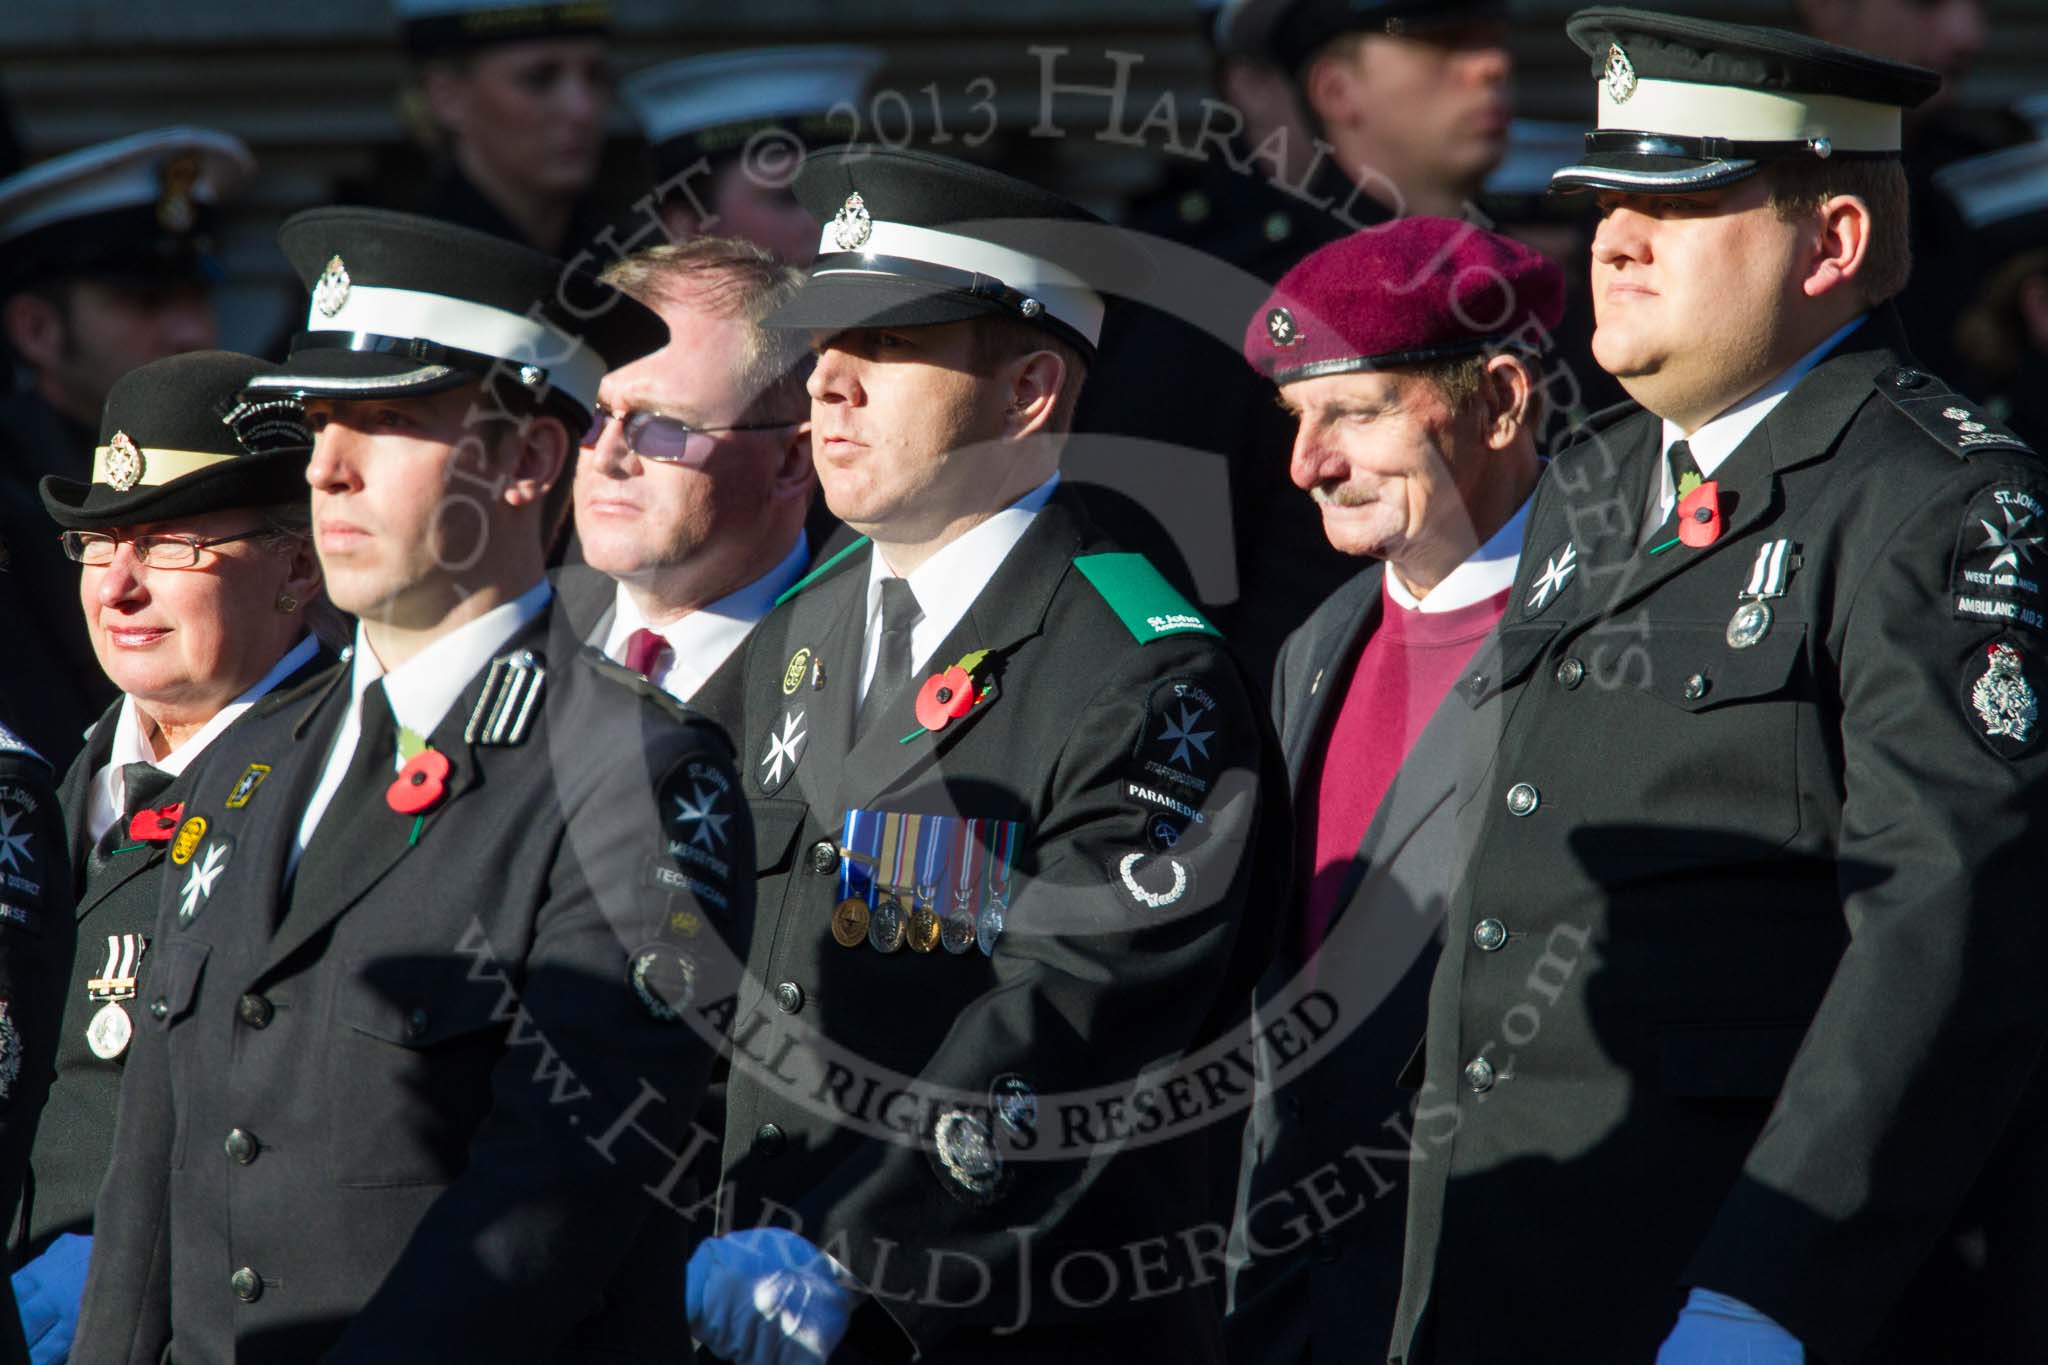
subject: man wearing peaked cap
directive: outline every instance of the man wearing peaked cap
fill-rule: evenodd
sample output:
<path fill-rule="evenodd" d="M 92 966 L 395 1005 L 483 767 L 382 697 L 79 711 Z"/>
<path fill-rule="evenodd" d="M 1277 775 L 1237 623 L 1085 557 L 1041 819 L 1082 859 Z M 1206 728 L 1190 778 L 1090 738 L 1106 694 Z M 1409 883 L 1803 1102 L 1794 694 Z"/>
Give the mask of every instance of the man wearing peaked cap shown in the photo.
<path fill-rule="evenodd" d="M 438 159 L 433 179 L 417 208 L 428 215 L 568 257 L 592 239 L 604 224 L 595 196 L 613 95 L 606 48 L 611 16 L 609 0 L 394 0 L 404 43 L 413 64 L 419 135 Z"/>
<path fill-rule="evenodd" d="M 2032 933 L 2048 808 L 2048 752 L 2039 715 L 2048 627 L 2041 544 L 2048 486 L 2035 453 L 1914 361 L 1891 303 L 1910 269 L 1899 148 L 1901 115 L 1935 88 L 1934 75 L 1779 31 L 1604 7 L 1569 20 L 1596 83 L 1600 129 L 1556 184 L 1598 194 L 1593 354 L 1633 397 L 1550 463 L 1528 514 L 1525 555 L 1500 630 L 1456 690 L 1502 707 L 1502 733 L 1467 810 L 1470 840 L 1434 979 L 1414 1124 L 1406 1266 L 1392 1353 L 1401 1362 L 1491 1362 L 1523 1355 L 1590 1361 L 2019 1360 L 2048 1355 L 2037 1314 L 2010 1285 L 2039 1282 L 2043 1203 L 2026 1132 L 2000 1136 L 2026 1095 L 2045 1029 L 2036 967 L 2011 947 Z M 2019 1241 L 1982 1236 L 1982 1210 L 2016 1201 Z"/>
<path fill-rule="evenodd" d="M 1285 897 L 1280 948 L 1257 993 L 1261 1013 L 1282 1018 L 1321 991 L 1342 1002 L 1341 1021 L 1315 1065 L 1262 1075 L 1245 1140 L 1231 1262 L 1229 1340 L 1234 1363 L 1356 1361 L 1360 1343 L 1389 1336 L 1400 1283 L 1406 1156 L 1386 1135 L 1404 1127 L 1411 1097 L 1395 1083 L 1424 1025 L 1428 973 L 1440 946 L 1445 905 L 1456 868 L 1455 823 L 1463 755 L 1490 747 L 1498 717 L 1450 691 L 1505 609 L 1521 548 L 1526 502 L 1539 477 L 1540 356 L 1563 311 L 1563 272 L 1531 249 L 1455 219 L 1409 218 L 1319 249 L 1285 276 L 1245 329 L 1244 358 L 1274 382 L 1298 425 L 1290 460 L 1293 483 L 1316 501 L 1331 545 L 1369 565 L 1318 609 L 1282 650 L 1272 695 L 1297 814 L 1296 876 Z"/>
<path fill-rule="evenodd" d="M 796 199 L 790 188 L 808 148 L 844 141 L 861 124 L 860 100 L 883 59 L 880 50 L 843 44 L 768 48 L 707 54 L 640 70 L 624 80 L 622 94 L 637 116 L 655 158 L 663 224 L 673 240 L 714 232 L 751 240 L 792 265 L 808 265 L 818 246 L 818 223 Z M 855 111 L 851 125 L 845 112 L 833 113 L 843 105 Z"/>
<path fill-rule="evenodd" d="M 359 620 L 349 661 L 305 685 L 265 696 L 211 746 L 189 781 L 161 892 L 108 1183 L 103 1193 L 74 1359 L 161 1357 L 247 1361 L 677 1361 L 689 1347 L 674 1299 L 691 1225 L 648 1193 L 673 1189 L 718 1042 L 697 1008 L 736 989 L 751 917 L 752 836 L 723 732 L 588 649 L 553 609 L 542 547 L 601 374 L 659 347 L 666 329 L 641 306 L 518 245 L 406 215 L 335 209 L 288 220 L 282 243 L 313 292 L 308 324 L 281 370 L 249 381 L 250 396 L 301 395 L 314 444 L 305 475 L 327 595 Z"/>
<path fill-rule="evenodd" d="M 1136 267 L 1107 229 L 1055 195 L 997 173 L 924 153 L 862 147 L 812 154 L 795 183 L 798 196 L 825 225 L 809 285 L 768 322 L 810 332 L 818 360 L 809 382 L 814 455 L 829 506 L 863 537 L 791 590 L 748 639 L 741 765 L 760 839 L 758 897 L 764 919 L 749 968 L 766 993 L 741 997 L 727 1107 L 721 1232 L 692 1263 L 692 1322 L 711 1351 L 729 1355 L 760 1326 L 754 1293 L 785 1269 L 815 1292 L 770 1330 L 828 1349 L 844 1325 L 832 1264 L 814 1250 L 794 1267 L 783 1259 L 792 1225 L 873 1296 L 834 1358 L 1023 1360 L 1221 1359 L 1213 1271 L 1191 1261 L 1177 1230 L 1197 1223 L 1220 1252 L 1224 1209 L 1208 1206 L 1214 1133 L 1242 1108 L 1231 1087 L 1170 1123 L 1148 1088 L 1153 1119 L 1065 1096 L 1126 1096 L 1148 1071 L 1235 1024 L 1269 945 L 1270 918 L 1249 908 L 1285 860 L 1276 755 L 1246 678 L 1207 622 L 1140 556 L 1117 552 L 1074 507 L 1058 471 L 1073 402 L 1098 338 L 1106 287 Z M 1155 1243 L 1177 1268 L 1144 1285 L 1100 1281 L 1099 1248 Z"/>
<path fill-rule="evenodd" d="M 0 182 L 0 329 L 27 382 L 18 392 L 0 399 L 0 539 L 6 564 L 0 572 L 0 616 L 11 622 L 7 632 L 41 663 L 41 683 L 17 701 L 8 718 L 45 756 L 62 763 L 76 750 L 78 735 L 111 697 L 75 611 L 75 571 L 59 550 L 36 493 L 43 476 L 79 477 L 111 385 L 132 368 L 165 356 L 214 345 L 212 234 L 220 204 L 248 180 L 256 168 L 245 145 L 225 133 L 168 127 L 58 156 Z"/>

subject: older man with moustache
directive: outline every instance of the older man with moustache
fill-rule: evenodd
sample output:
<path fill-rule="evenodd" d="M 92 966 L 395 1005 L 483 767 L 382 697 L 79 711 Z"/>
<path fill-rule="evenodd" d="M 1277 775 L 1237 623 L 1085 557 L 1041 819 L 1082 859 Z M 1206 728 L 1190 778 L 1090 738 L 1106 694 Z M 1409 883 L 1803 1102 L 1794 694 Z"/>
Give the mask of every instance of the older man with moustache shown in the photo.
<path fill-rule="evenodd" d="M 585 637 L 609 656 L 732 729 L 738 727 L 739 643 L 805 570 L 810 550 L 802 526 L 815 489 L 804 381 L 810 358 L 801 336 L 761 327 L 760 320 L 794 296 L 804 277 L 749 241 L 711 237 L 651 249 L 613 264 L 601 278 L 658 313 L 670 328 L 666 346 L 604 377 L 591 430 L 584 436 L 574 482 L 575 525 L 586 563 L 606 576 L 602 614 Z"/>
<path fill-rule="evenodd" d="M 1227 1325 L 1232 1362 L 1286 1365 L 1358 1359 L 1358 1344 L 1390 1333 L 1400 1281 L 1409 1095 L 1396 1080 L 1424 1027 L 1427 986 L 1457 865 L 1455 824 L 1461 755 L 1490 741 L 1484 718 L 1450 690 L 1503 613 L 1518 563 L 1526 503 L 1538 479 L 1539 351 L 1563 312 L 1562 272 L 1532 249 L 1452 219 L 1412 218 L 1322 248 L 1286 275 L 1246 330 L 1245 359 L 1280 385 L 1280 401 L 1299 423 L 1289 467 L 1294 484 L 1314 497 L 1333 547 L 1371 562 L 1282 647 L 1273 700 L 1298 816 L 1296 869 L 1280 954 L 1259 988 L 1259 1017 L 1276 1020 L 1318 998 L 1334 1020 L 1330 1048 L 1311 1064 L 1262 1076 L 1244 1144 Z"/>

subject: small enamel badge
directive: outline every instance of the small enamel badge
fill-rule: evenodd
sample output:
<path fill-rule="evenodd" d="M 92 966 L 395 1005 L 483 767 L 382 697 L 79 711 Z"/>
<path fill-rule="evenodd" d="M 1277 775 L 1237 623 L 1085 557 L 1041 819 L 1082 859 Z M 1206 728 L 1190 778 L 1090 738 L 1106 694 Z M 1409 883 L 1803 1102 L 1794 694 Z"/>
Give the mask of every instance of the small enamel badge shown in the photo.
<path fill-rule="evenodd" d="M 801 648 L 792 655 L 785 669 L 782 682 L 782 691 L 785 696 L 794 695 L 802 684 L 807 668 L 813 656 L 813 652 L 808 648 Z"/>
<path fill-rule="evenodd" d="M 1541 613 L 1556 599 L 1578 568 L 1575 544 L 1568 542 L 1548 558 L 1526 603 L 1527 613 L 1533 615 Z"/>
<path fill-rule="evenodd" d="M 118 492 L 130 491 L 138 484 L 144 471 L 145 463 L 143 455 L 131 438 L 123 431 L 117 431 L 108 443 L 105 466 L 108 485 Z"/>
<path fill-rule="evenodd" d="M 1626 103 L 1634 94 L 1638 86 L 1638 78 L 1632 62 L 1623 48 L 1618 43 L 1610 45 L 1602 80 L 1609 98 L 1616 104 Z"/>
<path fill-rule="evenodd" d="M 217 836 L 199 857 L 190 859 L 186 878 L 178 893 L 179 906 L 178 917 L 181 926 L 189 925 L 203 909 L 213 893 L 216 884 L 228 865 L 233 842 L 224 836 Z"/>
<path fill-rule="evenodd" d="M 315 308 L 323 317 L 333 318 L 344 306 L 350 293 L 352 281 L 341 257 L 335 254 L 327 263 L 312 290 L 312 301 Z"/>
<path fill-rule="evenodd" d="M 1282 307 L 1274 307 L 1267 312 L 1265 320 L 1270 342 L 1277 348 L 1290 349 L 1302 344 L 1303 336 L 1289 309 Z"/>
<path fill-rule="evenodd" d="M 186 820 L 177 832 L 169 856 L 174 865 L 183 866 L 190 862 L 208 827 L 205 817 L 196 815 Z"/>
<path fill-rule="evenodd" d="M 271 765 L 251 763 L 245 769 L 223 804 L 228 809 L 239 809 L 246 806 L 258 788 L 271 772 Z"/>
<path fill-rule="evenodd" d="M 808 734 L 805 724 L 805 711 L 800 708 L 785 713 L 784 721 L 779 733 L 771 731 L 767 749 L 760 761 L 760 785 L 766 794 L 779 789 L 794 771 L 801 757 L 801 751 Z"/>
<path fill-rule="evenodd" d="M 833 218 L 830 228 L 835 244 L 843 251 L 855 251 L 865 245 L 872 235 L 872 219 L 861 195 L 857 192 L 849 195 Z"/>

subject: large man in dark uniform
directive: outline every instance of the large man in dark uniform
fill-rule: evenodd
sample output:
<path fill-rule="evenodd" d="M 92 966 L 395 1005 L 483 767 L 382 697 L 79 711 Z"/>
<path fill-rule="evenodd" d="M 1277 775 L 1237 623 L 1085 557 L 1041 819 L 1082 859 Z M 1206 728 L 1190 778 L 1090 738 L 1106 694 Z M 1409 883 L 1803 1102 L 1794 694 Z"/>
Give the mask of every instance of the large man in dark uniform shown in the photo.
<path fill-rule="evenodd" d="M 251 393 L 303 395 L 316 439 L 307 477 L 328 595 L 361 620 L 351 663 L 304 687 L 263 699 L 207 753 L 181 813 L 131 1056 L 74 1360 L 437 1361 L 678 1360 L 687 1347 L 676 1305 L 688 1226 L 647 1193 L 673 1163 L 716 1051 L 692 1001 L 731 990 L 740 966 L 720 937 L 748 930 L 752 841 L 724 734 L 582 647 L 550 608 L 541 544 L 548 488 L 563 472 L 603 372 L 660 346 L 664 327 L 636 304 L 528 249 L 422 219 L 367 210 L 314 210 L 286 222 L 281 241 L 314 301 L 285 370 L 252 381 Z"/>
<path fill-rule="evenodd" d="M 165 356 L 213 346 L 217 331 L 210 298 L 211 244 L 219 203 L 254 174 L 254 161 L 239 139 L 207 129 L 175 128 L 140 134 L 54 158 L 0 182 L 0 331 L 26 382 L 0 403 L 0 629 L 36 664 L 0 681 L 0 712 L 46 757 L 63 764 L 76 752 L 82 732 L 113 697 L 77 612 L 75 567 L 64 556 L 36 491 L 42 476 L 81 477 L 109 389 L 127 371 Z"/>
<path fill-rule="evenodd" d="M 1953 1338 L 2014 1321 L 2028 1295 L 1961 1304 L 1926 1283 L 2031 1074 L 2044 1029 L 2036 965 L 2012 946 L 2033 932 L 2048 811 L 2039 704 L 2048 609 L 2039 581 L 2048 480 L 2031 451 L 1914 363 L 1887 303 L 1908 266 L 1900 113 L 1928 95 L 1935 76 L 1788 33 L 1617 9 L 1592 9 L 1567 26 L 1599 78 L 1599 130 L 1557 185 L 1598 191 L 1604 215 L 1594 244 L 1595 356 L 1641 402 L 1556 459 L 1539 487 L 1497 654 L 1475 661 L 1459 690 L 1474 703 L 1501 697 L 1501 739 L 1464 809 L 1477 831 L 1433 989 L 1414 1145 L 1406 1279 L 1392 1352 L 1397 1361 L 1494 1362 L 1530 1354 L 1579 1361 L 1881 1359 L 1917 1310 L 1931 1312 Z M 2041 1340 L 1968 1359 L 2038 1359 Z"/>
<path fill-rule="evenodd" d="M 1211 1125 L 1233 1117 L 1248 1091 L 1212 1057 L 1211 1090 L 1174 1068 L 1209 1038 L 1218 1009 L 1239 1022 L 1275 925 L 1254 894 L 1285 876 L 1284 780 L 1248 682 L 1207 623 L 1144 560 L 1105 541 L 1058 489 L 1060 446 L 1102 319 L 1101 287 L 1133 269 L 1118 236 L 1054 194 L 931 154 L 860 147 L 809 158 L 796 192 L 827 225 L 809 285 L 770 324 L 809 329 L 819 356 L 810 381 L 814 451 L 829 505 L 864 537 L 797 587 L 748 641 L 742 766 L 759 836 L 761 922 L 737 1019 L 725 1141 L 723 1226 L 791 1225 L 831 1253 L 930 1360 L 1218 1359 Z M 1146 1248 L 1145 1279 L 1110 1258 Z M 837 1358 L 870 1358 L 857 1335 Z"/>

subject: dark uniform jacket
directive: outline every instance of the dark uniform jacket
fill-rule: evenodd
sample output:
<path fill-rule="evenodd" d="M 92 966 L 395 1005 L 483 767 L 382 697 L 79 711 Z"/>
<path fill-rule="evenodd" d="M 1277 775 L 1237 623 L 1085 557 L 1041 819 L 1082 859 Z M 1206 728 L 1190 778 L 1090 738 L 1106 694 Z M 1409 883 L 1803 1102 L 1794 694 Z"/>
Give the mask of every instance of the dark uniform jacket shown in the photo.
<path fill-rule="evenodd" d="M 61 984 L 70 968 L 74 942 L 69 879 L 63 874 L 64 826 L 51 766 L 9 731 L 0 726 L 0 1206 L 12 1215 L 19 1209 L 30 1152 L 49 1087 L 63 997 Z M 29 1359 L 11 1284 L 0 1276 L 0 1365 L 16 1365 Z"/>
<path fill-rule="evenodd" d="M 68 764 L 80 747 L 84 733 L 116 693 L 95 657 L 80 604 L 79 568 L 62 553 L 58 530 L 38 498 L 37 483 L 47 473 L 82 479 L 92 463 L 93 435 L 60 415 L 35 392 L 25 391 L 0 399 L 0 593 L 0 625 L 13 653 L 14 664 L 0 676 L 0 712 L 19 735 L 53 764 Z"/>
<path fill-rule="evenodd" d="M 1778 1321 L 1828 1365 L 1871 1358 L 1920 1309 L 1975 1327 L 2026 1311 L 2018 1300 L 1963 1312 L 1913 1284 L 1961 1215 L 2029 1078 L 2047 1021 L 2031 941 L 2040 910 L 2048 788 L 2040 719 L 2048 470 L 1911 361 L 1887 309 L 1870 317 L 1802 380 L 1715 473 L 1722 530 L 1712 545 L 1647 554 L 1674 526 L 1637 535 L 1661 449 L 1657 419 L 1630 415 L 1555 460 L 1539 486 L 1497 656 L 1475 663 L 1459 694 L 1503 698 L 1503 735 L 1487 777 L 1460 804 L 1479 829 L 1432 992 L 1395 1359 L 1648 1361 L 1693 1284 L 1737 1297 Z M 2042 1359 L 2038 1337 L 2021 1350 L 1971 1359 Z M 1772 590 L 1767 623 L 1741 595 Z"/>
<path fill-rule="evenodd" d="M 563 565 L 549 574 L 574 633 L 593 649 L 601 651 L 612 628 L 616 603 L 616 580 L 580 562 Z M 742 718 L 740 705 L 744 654 L 744 646 L 734 651 L 688 700 L 688 708 L 705 716 L 729 734 L 738 734 Z"/>
<path fill-rule="evenodd" d="M 1495 712 L 1450 695 L 1422 730 L 1362 838 L 1315 960 L 1303 961 L 1298 918 L 1292 918 L 1258 993 L 1261 1016 L 1289 1020 L 1300 1045 L 1261 1080 L 1244 1143 L 1237 1216 L 1227 1339 L 1233 1364 L 1358 1360 L 1361 1342 L 1376 1342 L 1390 1332 L 1400 1283 L 1413 1091 L 1397 1083 L 1423 1029 L 1430 975 L 1440 950 L 1445 907 L 1460 867 L 1455 815 L 1461 760 L 1471 749 L 1491 747 Z M 1384 611 L 1384 565 L 1374 563 L 1325 603 L 1281 650 L 1273 708 L 1298 811 L 1314 801 L 1315 756 L 1325 749 L 1361 652 Z M 1297 865 L 1287 904 L 1298 917 L 1309 896 L 1313 869 Z"/>
<path fill-rule="evenodd" d="M 135 986 L 126 1000 L 110 1002 L 93 999 L 90 984 L 104 975 L 111 945 L 118 970 L 122 952 L 130 952 L 129 971 L 145 970 L 171 842 L 135 840 L 118 828 L 104 847 L 96 850 L 88 839 L 89 787 L 93 774 L 108 762 L 121 702 L 101 716 L 65 777 L 60 792 L 68 840 L 69 884 L 75 898 L 76 952 L 62 998 L 62 1022 L 56 1048 L 55 1073 L 32 1155 L 28 1186 L 17 1228 L 26 1234 L 13 1240 L 17 1265 L 41 1254 L 55 1238 L 66 1232 L 91 1233 L 94 1204 L 109 1160 L 126 1052 L 104 1060 L 88 1044 L 88 1028 L 108 1002 L 126 1013 L 133 1028 L 141 1023 Z M 158 811 L 186 801 L 195 764 L 175 777 L 149 804 Z M 333 664 L 333 654 L 321 650 L 276 688 L 279 692 L 300 686 Z"/>
<path fill-rule="evenodd" d="M 1237 665 L 1203 622 L 1136 556 L 1114 556 L 1061 493 L 1041 510 L 923 673 L 985 649 L 982 701 L 939 731 L 922 733 L 912 705 L 922 674 L 854 739 L 871 551 L 862 543 L 763 620 L 748 643 L 743 764 L 758 834 L 760 925 L 735 1028 L 721 1212 L 728 1227 L 791 1223 L 846 1264 L 929 1360 L 1216 1360 L 1223 1209 L 1209 1207 L 1211 1126 L 1236 1114 L 1250 1096 L 1247 1049 L 1190 1060 L 1188 1074 L 1168 1079 L 1175 1061 L 1221 1027 L 1219 1009 L 1239 1025 L 1277 926 L 1267 896 L 1287 875 L 1284 783 L 1273 742 Z M 993 953 L 841 946 L 834 933 L 843 816 L 849 808 L 1018 822 L 1011 895 Z M 842 1357 L 871 1360 L 857 1340 Z"/>
<path fill-rule="evenodd" d="M 584 650 L 550 612 L 521 630 L 457 700 L 428 740 L 451 764 L 442 798 L 412 820 L 378 798 L 330 805 L 289 886 L 286 858 L 350 696 L 349 672 L 262 700 L 210 748 L 193 780 L 157 925 L 141 1026 L 131 1055 L 73 1362 L 186 1362 L 673 1362 L 684 1357 L 682 1222 L 654 1193 L 675 1163 L 714 1051 L 686 1017 L 691 990 L 728 991 L 749 922 L 752 889 L 742 872 L 753 851 L 723 735 Z"/>

